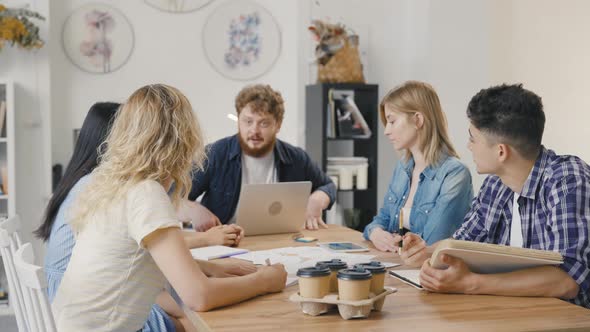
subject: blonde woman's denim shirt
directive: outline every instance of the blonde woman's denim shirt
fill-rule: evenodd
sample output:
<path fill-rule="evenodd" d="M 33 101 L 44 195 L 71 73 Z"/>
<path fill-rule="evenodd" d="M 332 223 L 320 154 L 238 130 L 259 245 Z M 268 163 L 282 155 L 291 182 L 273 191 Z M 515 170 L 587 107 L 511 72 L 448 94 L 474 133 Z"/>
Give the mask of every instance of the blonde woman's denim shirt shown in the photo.
<path fill-rule="evenodd" d="M 429 245 L 443 239 L 448 238 L 460 227 L 473 199 L 473 192 L 471 175 L 467 167 L 454 157 L 444 156 L 438 164 L 428 166 L 420 175 L 418 186 L 414 198 L 410 218 L 410 228 L 412 232 L 422 237 Z M 368 241 L 371 232 L 378 227 L 391 233 L 399 231 L 399 211 L 405 204 L 409 194 L 414 162 L 412 157 L 407 162 L 401 161 L 396 166 L 381 208 L 370 224 L 365 227 L 364 236 Z"/>

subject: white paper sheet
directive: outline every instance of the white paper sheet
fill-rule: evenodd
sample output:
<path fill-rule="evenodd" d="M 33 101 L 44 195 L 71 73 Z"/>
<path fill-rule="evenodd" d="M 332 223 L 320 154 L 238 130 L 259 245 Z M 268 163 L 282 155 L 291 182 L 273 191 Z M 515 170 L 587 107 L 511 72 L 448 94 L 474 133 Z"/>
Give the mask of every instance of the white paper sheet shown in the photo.
<path fill-rule="evenodd" d="M 299 268 L 313 266 L 320 261 L 325 261 L 333 259 L 341 259 L 350 266 L 356 264 L 369 262 L 376 256 L 368 254 L 337 253 L 320 247 L 304 247 L 288 247 L 259 251 L 253 251 L 233 257 L 240 259 L 247 260 L 259 265 L 264 265 L 267 259 L 273 264 L 279 263 L 284 265 L 288 273 L 287 286 L 290 282 L 297 281 L 296 273 Z"/>
<path fill-rule="evenodd" d="M 392 270 L 390 271 L 389 272 L 390 276 L 399 280 L 415 288 L 422 290 L 419 277 L 420 275 L 420 270 Z"/>
<path fill-rule="evenodd" d="M 247 249 L 226 247 L 228 246 L 214 245 L 216 246 L 211 246 L 192 249 L 190 251 L 194 259 L 207 260 L 211 260 L 220 258 L 224 258 L 249 252 Z"/>

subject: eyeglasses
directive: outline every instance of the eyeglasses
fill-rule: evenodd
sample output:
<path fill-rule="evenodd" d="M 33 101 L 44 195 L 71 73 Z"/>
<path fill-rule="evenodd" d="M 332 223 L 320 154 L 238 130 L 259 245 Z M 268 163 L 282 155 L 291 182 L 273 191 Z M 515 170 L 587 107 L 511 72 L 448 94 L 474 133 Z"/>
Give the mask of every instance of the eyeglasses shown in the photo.
<path fill-rule="evenodd" d="M 254 121 L 253 119 L 245 118 L 240 120 L 240 124 L 241 123 L 247 127 L 251 127 L 256 126 L 265 129 L 272 127 L 275 123 L 275 121 L 270 119 L 265 119 L 258 121 Z"/>

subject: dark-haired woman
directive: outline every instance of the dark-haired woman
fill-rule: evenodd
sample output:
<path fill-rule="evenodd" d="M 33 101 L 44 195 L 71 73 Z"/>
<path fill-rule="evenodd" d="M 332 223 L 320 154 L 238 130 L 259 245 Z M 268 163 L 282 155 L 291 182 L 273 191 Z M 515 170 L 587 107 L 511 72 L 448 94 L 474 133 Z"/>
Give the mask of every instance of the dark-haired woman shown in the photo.
<path fill-rule="evenodd" d="M 88 180 L 88 175 L 98 165 L 98 149 L 108 134 L 110 124 L 121 104 L 104 102 L 94 104 L 90 109 L 83 123 L 72 157 L 62 178 L 49 201 L 42 224 L 35 232 L 35 235 L 47 242 L 45 261 L 45 269 L 48 282 L 48 298 L 52 301 L 61 281 L 64 272 L 68 264 L 75 241 L 73 234 L 67 222 L 67 213 L 76 194 L 83 188 Z"/>

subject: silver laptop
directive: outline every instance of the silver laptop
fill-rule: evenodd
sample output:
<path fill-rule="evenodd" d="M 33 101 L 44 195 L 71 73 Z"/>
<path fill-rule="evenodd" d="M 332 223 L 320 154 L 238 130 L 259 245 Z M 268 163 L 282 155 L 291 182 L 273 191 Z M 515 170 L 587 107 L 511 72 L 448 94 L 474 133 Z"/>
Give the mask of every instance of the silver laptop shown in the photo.
<path fill-rule="evenodd" d="M 287 182 L 268 184 L 250 184 L 242 185 L 239 201 L 236 214 L 236 224 L 244 228 L 246 236 L 295 232 L 299 232 L 305 222 L 307 202 L 311 192 L 311 182 L 306 181 L 302 182 Z"/>

